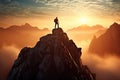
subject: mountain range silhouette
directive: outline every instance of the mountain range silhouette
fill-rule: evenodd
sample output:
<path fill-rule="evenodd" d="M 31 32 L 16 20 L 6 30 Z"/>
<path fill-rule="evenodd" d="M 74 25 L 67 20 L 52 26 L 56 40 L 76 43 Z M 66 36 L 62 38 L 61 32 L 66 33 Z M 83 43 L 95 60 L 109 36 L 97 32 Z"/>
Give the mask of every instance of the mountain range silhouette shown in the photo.
<path fill-rule="evenodd" d="M 13 25 L 7 28 L 0 28 L 0 37 L 3 39 L 0 39 L 0 48 L 5 45 L 14 45 L 19 48 L 21 49 L 22 47 L 27 46 L 33 46 L 35 43 L 39 38 L 40 37 L 45 34 L 49 32 L 49 29 L 45 28 L 44 29 L 40 29 L 36 27 L 29 25 L 31 24 L 26 23 L 23 25 L 18 26 L 20 25 Z"/>
<path fill-rule="evenodd" d="M 74 28 L 67 30 L 70 31 L 95 31 L 105 29 L 102 25 L 97 25 L 91 26 L 85 25 L 81 25 L 77 27 L 74 27 Z"/>

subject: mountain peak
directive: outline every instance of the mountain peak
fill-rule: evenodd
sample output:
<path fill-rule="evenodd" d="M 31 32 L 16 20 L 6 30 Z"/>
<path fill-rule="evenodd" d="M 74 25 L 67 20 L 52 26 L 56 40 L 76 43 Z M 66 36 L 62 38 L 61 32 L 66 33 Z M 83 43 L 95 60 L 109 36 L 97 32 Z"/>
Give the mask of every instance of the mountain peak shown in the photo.
<path fill-rule="evenodd" d="M 101 56 L 105 56 L 109 54 L 111 55 L 115 55 L 120 56 L 119 52 L 120 54 L 120 48 L 119 50 L 120 46 L 120 41 L 119 43 L 120 39 L 120 24 L 119 24 L 115 22 L 106 30 L 106 32 L 97 38 L 95 39 L 94 37 L 92 40 L 89 47 L 89 52 L 96 53 Z"/>
<path fill-rule="evenodd" d="M 109 27 L 111 28 L 120 26 L 120 24 L 119 24 L 115 22 Z"/>
<path fill-rule="evenodd" d="M 116 22 L 115 22 L 111 25 L 113 26 L 120 25 Z"/>
<path fill-rule="evenodd" d="M 26 23 L 22 26 L 27 27 L 33 27 L 28 23 Z"/>
<path fill-rule="evenodd" d="M 53 29 L 52 32 L 52 34 L 57 34 L 55 35 L 60 34 L 64 33 L 62 29 L 63 28 L 56 28 L 58 29 Z"/>
<path fill-rule="evenodd" d="M 119 31 L 120 29 L 120 24 L 119 24 L 115 22 L 110 26 L 110 29 L 109 27 L 108 31 L 113 32 Z"/>
<path fill-rule="evenodd" d="M 36 45 L 32 48 L 30 48 L 26 47 L 21 50 L 16 61 L 15 62 L 12 68 L 8 77 L 8 80 L 95 80 L 95 74 L 91 73 L 91 72 L 87 66 L 82 64 L 81 58 L 82 52 L 81 53 L 81 48 L 78 48 L 75 44 L 73 40 L 69 40 L 68 36 L 67 35 L 62 29 L 63 28 L 52 29 L 52 34 L 49 34 L 40 38 L 40 42 L 39 40 Z"/>

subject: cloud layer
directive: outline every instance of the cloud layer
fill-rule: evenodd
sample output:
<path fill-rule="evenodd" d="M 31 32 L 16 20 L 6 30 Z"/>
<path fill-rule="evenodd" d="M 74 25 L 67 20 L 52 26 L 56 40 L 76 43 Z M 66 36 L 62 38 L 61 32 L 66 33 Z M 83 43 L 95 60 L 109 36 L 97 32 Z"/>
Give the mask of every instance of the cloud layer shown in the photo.
<path fill-rule="evenodd" d="M 16 58 L 18 53 L 19 53 L 19 49 L 15 48 L 17 47 L 11 46 L 2 46 L 4 47 L 0 48 L 0 80 L 6 80 L 8 74 L 10 70 L 10 68 L 11 68 L 13 63 Z"/>
<path fill-rule="evenodd" d="M 116 16 L 116 15 L 120 16 L 120 1 L 118 0 L 0 0 L 0 16 L 20 16 L 20 17 L 22 16 L 26 17 L 33 16 L 37 16 L 53 14 L 58 13 L 62 13 L 63 11 L 67 12 L 71 11 L 73 13 L 80 13 L 89 12 L 90 14 L 94 14 L 94 13 L 98 15 L 107 15 L 111 16 L 112 15 Z M 96 12 L 98 13 L 95 13 Z"/>
<path fill-rule="evenodd" d="M 84 53 L 82 57 L 83 63 L 88 65 L 89 68 L 90 66 L 91 71 L 96 73 L 96 80 L 120 80 L 120 75 L 119 77 L 120 71 L 119 72 L 120 63 L 120 58 L 119 58 L 115 56 L 111 56 L 104 58 L 102 58 L 96 55 L 92 54 Z"/>

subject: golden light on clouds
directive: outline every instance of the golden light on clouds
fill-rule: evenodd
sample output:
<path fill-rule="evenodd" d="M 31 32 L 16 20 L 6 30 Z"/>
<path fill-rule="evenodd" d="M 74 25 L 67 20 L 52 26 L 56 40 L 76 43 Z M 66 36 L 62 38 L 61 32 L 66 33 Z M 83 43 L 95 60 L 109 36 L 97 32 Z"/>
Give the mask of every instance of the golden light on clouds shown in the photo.
<path fill-rule="evenodd" d="M 42 27 L 50 28 L 54 26 L 54 21 L 52 24 L 52 21 L 57 15 L 59 19 L 60 17 L 61 19 L 60 24 L 61 26 L 69 29 L 80 25 L 83 24 L 93 25 L 100 24 L 104 26 L 108 26 L 114 22 L 120 22 L 120 17 L 119 19 L 120 13 L 120 2 L 117 0 L 61 0 L 63 1 L 59 0 L 0 0 L 0 26 L 5 27 L 12 26 L 10 25 L 17 24 L 23 24 L 27 22 L 28 22 L 32 25 L 39 26 L 37 27 L 44 28 Z M 48 22 L 50 22 L 51 20 L 51 23 Z"/>

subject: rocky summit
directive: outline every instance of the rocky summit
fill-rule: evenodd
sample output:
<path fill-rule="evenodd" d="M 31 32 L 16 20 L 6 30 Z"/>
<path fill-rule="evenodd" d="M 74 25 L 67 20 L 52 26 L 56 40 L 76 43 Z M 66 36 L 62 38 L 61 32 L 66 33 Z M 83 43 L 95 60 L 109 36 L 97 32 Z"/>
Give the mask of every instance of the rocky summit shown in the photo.
<path fill-rule="evenodd" d="M 19 54 L 17 59 L 15 61 L 9 74 L 7 78 L 7 80 L 94 80 L 96 79 L 95 74 L 91 72 L 87 66 L 82 64 L 81 58 L 82 52 L 81 53 L 81 48 L 77 48 L 77 47 L 73 41 L 74 40 L 70 40 L 67 35 L 61 28 L 57 28 L 52 30 L 52 34 L 49 34 L 40 38 L 40 39 L 37 43 L 33 48 L 26 47 L 21 50 Z"/>

